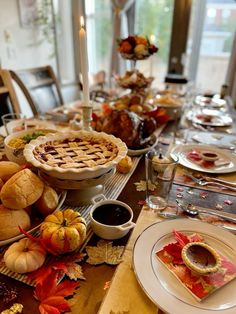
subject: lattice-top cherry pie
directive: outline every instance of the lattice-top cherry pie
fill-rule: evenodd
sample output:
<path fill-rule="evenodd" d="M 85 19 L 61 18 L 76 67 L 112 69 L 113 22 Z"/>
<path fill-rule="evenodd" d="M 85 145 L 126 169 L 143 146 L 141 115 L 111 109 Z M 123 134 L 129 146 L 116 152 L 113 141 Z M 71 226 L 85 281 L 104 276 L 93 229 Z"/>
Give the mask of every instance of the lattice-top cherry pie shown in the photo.
<path fill-rule="evenodd" d="M 38 168 L 52 176 L 63 179 L 71 179 L 80 180 L 88 178 L 94 178 L 95 176 L 99 176 L 107 172 L 125 156 L 127 152 L 127 147 L 121 140 L 111 135 L 100 132 L 91 131 L 89 132 L 84 130 L 76 132 L 51 134 L 30 142 L 25 148 L 24 153 L 26 160 Z"/>
<path fill-rule="evenodd" d="M 70 138 L 61 141 L 57 140 L 44 143 L 35 148 L 33 152 L 36 159 L 53 167 L 70 168 L 77 168 L 94 167 L 98 165 L 102 165 L 112 160 L 117 156 L 118 150 L 117 146 L 112 143 L 105 140 L 88 139 L 74 138 Z"/>

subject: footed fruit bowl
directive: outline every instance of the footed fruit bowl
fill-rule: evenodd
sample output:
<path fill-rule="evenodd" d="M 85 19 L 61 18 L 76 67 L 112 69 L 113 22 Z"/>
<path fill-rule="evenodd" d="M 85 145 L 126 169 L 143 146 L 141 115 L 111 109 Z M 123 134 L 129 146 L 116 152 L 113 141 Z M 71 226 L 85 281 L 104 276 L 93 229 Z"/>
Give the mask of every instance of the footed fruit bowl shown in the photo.
<path fill-rule="evenodd" d="M 25 147 L 24 152 L 25 159 L 41 171 L 52 177 L 60 179 L 79 180 L 83 180 L 97 177 L 106 173 L 111 169 L 114 168 L 119 161 L 126 156 L 127 152 L 126 144 L 120 140 L 120 139 L 102 132 L 88 131 L 81 130 L 76 132 L 51 134 L 32 141 Z"/>

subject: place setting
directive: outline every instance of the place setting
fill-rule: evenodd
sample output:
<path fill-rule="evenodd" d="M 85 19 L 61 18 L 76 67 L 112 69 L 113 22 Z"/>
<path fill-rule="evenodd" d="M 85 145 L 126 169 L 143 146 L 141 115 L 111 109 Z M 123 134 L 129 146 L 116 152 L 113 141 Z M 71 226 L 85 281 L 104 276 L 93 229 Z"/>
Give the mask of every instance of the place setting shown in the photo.
<path fill-rule="evenodd" d="M 134 271 L 139 282 L 144 291 L 155 304 L 166 312 L 177 313 L 187 312 L 192 314 L 203 313 L 212 313 L 216 311 L 220 313 L 234 313 L 236 305 L 232 296 L 235 286 L 236 267 L 235 262 L 236 247 L 233 245 L 234 241 L 235 235 L 223 230 L 219 233 L 219 227 L 213 226 L 207 223 L 185 219 L 175 219 L 167 221 L 155 223 L 145 229 L 137 239 L 134 245 L 133 256 L 133 263 Z M 205 265 L 210 266 L 208 270 Z M 145 272 L 142 271 L 145 266 Z"/>
<path fill-rule="evenodd" d="M 188 120 L 195 124 L 199 124 L 203 126 L 214 127 L 222 127 L 229 126 L 231 125 L 233 121 L 229 114 L 223 112 L 218 110 L 212 109 L 192 109 L 187 112 L 186 117 Z"/>

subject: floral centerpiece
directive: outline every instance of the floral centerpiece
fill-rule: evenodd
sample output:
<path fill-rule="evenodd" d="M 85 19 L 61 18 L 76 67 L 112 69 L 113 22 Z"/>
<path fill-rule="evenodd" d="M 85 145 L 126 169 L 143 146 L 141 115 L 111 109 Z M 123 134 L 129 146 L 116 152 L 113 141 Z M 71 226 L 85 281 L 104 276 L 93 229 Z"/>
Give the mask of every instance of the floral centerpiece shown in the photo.
<path fill-rule="evenodd" d="M 158 51 L 158 48 L 153 44 L 151 44 L 148 38 L 143 36 L 137 35 L 133 35 L 135 36 L 128 36 L 127 38 L 121 39 L 118 40 L 118 50 L 123 58 L 125 59 L 134 60 L 142 60 L 147 58 Z"/>

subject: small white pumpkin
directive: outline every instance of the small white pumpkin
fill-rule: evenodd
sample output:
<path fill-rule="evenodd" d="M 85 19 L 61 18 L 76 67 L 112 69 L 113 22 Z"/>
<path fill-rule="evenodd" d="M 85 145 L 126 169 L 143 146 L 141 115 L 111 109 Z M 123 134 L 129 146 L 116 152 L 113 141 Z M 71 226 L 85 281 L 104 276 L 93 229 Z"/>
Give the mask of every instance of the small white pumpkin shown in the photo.
<path fill-rule="evenodd" d="M 46 252 L 42 246 L 36 242 L 32 241 L 32 239 L 24 238 L 19 241 L 12 244 L 7 250 L 4 255 L 4 261 L 8 269 L 14 272 L 19 273 L 24 273 L 31 272 L 37 269 L 42 266 L 45 260 L 46 256 Z"/>

